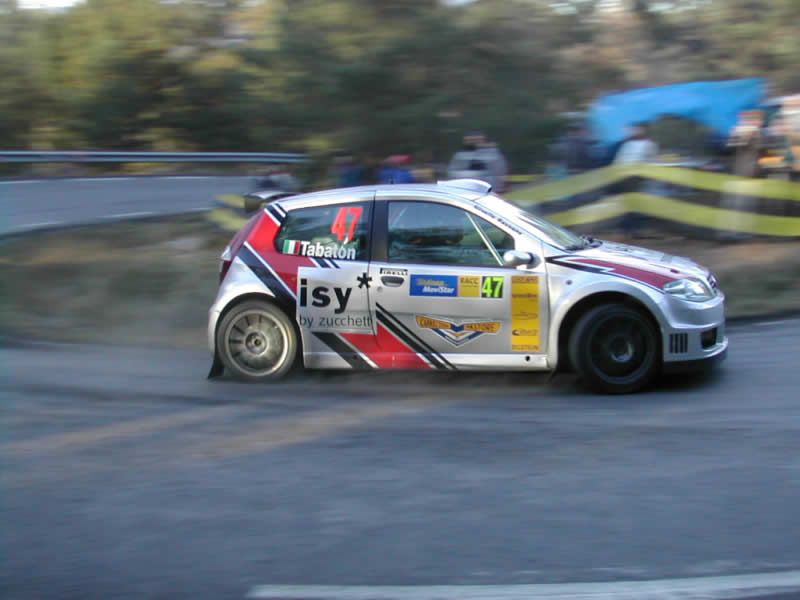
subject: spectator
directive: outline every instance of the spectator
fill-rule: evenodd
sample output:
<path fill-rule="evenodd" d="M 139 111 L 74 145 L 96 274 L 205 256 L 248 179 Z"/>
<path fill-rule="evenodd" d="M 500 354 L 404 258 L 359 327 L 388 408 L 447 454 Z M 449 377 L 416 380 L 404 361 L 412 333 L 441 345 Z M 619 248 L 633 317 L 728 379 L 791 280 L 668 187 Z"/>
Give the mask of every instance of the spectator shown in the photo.
<path fill-rule="evenodd" d="M 491 184 L 494 190 L 500 192 L 505 189 L 507 169 L 507 162 L 502 153 L 494 142 L 487 141 L 484 135 L 478 132 L 472 132 L 464 135 L 462 149 L 453 156 L 447 170 L 449 178 L 474 178 L 484 180 Z"/>
<path fill-rule="evenodd" d="M 637 123 L 631 128 L 628 138 L 620 147 L 613 160 L 613 165 L 623 165 L 652 162 L 656 159 L 658 152 L 658 147 L 655 142 L 650 139 L 647 125 L 643 123 Z M 638 238 L 645 221 L 641 215 L 634 213 L 628 213 L 622 217 L 621 228 L 628 238 Z M 637 183 L 630 184 L 624 181 L 619 192 L 624 193 L 642 191 Z"/>
<path fill-rule="evenodd" d="M 352 156 L 347 155 L 341 157 L 337 162 L 337 185 L 340 187 L 352 187 L 364 184 L 364 168 L 355 161 Z"/>
<path fill-rule="evenodd" d="M 488 173 L 488 177 L 487 181 L 491 184 L 494 190 L 499 193 L 504 191 L 506 186 L 507 166 L 507 162 L 504 156 L 495 142 L 486 141 L 483 145 L 476 153 L 477 159 L 485 162 Z"/>
<path fill-rule="evenodd" d="M 411 163 L 411 157 L 408 155 L 392 155 L 385 160 L 383 165 L 379 171 L 378 178 L 380 184 L 395 184 L 414 183 L 415 181 L 412 173 L 409 167 Z"/>
<path fill-rule="evenodd" d="M 761 151 L 764 120 L 763 111 L 757 110 L 740 112 L 738 123 L 731 132 L 727 145 L 735 151 L 733 170 L 734 174 L 746 177 L 755 177 L 758 173 L 758 162 Z"/>
<path fill-rule="evenodd" d="M 580 173 L 590 169 L 594 167 L 593 147 L 593 143 L 586 127 L 582 124 L 573 124 L 563 141 L 563 145 L 564 161 L 567 172 L 571 174 Z"/>
<path fill-rule="evenodd" d="M 631 129 L 629 137 L 621 146 L 614 159 L 614 164 L 628 164 L 654 162 L 658 154 L 658 146 L 649 136 L 649 131 L 648 126 L 644 123 L 637 123 Z"/>

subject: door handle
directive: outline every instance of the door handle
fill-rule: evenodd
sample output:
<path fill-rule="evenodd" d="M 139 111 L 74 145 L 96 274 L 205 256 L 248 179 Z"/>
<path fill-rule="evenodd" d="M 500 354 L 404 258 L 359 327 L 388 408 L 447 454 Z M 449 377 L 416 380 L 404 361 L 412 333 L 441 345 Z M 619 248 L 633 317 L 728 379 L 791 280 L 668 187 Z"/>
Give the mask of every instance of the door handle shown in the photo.
<path fill-rule="evenodd" d="M 381 276 L 381 280 L 384 285 L 391 287 L 396 287 L 400 286 L 404 282 L 404 278 L 400 276 L 383 275 L 385 276 Z"/>

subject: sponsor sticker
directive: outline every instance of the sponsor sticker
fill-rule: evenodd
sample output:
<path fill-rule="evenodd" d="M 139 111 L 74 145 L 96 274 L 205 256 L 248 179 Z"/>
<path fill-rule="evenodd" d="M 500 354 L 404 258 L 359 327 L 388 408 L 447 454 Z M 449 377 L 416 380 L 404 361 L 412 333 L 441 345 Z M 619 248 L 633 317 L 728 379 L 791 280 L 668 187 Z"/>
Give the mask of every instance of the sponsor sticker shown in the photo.
<path fill-rule="evenodd" d="M 482 204 L 476 201 L 473 205 L 474 208 L 496 220 L 502 224 L 507 228 L 519 234 L 523 233 L 515 224 L 508 220 L 498 215 L 482 205 Z"/>
<path fill-rule="evenodd" d="M 313 242 L 294 240 L 284 240 L 282 248 L 282 253 L 287 254 L 323 258 L 330 258 L 344 260 L 356 260 L 356 249 L 352 247 L 347 247 L 336 244 L 322 244 L 318 242 Z"/>
<path fill-rule="evenodd" d="M 538 352 L 540 348 L 539 287 L 539 276 L 517 275 L 511 277 L 511 350 L 517 352 Z"/>
<path fill-rule="evenodd" d="M 328 315 L 310 316 L 301 314 L 298 318 L 299 323 L 302 328 L 317 331 L 355 332 L 368 331 L 372 331 L 372 319 L 370 315 L 361 315 L 359 316 L 347 315 L 338 316 L 334 315 Z"/>
<path fill-rule="evenodd" d="M 471 297 L 476 298 L 481 296 L 481 276 L 459 276 L 459 297 Z"/>
<path fill-rule="evenodd" d="M 373 322 L 366 303 L 366 294 L 360 293 L 351 286 L 337 286 L 325 281 L 316 281 L 307 277 L 317 269 L 301 269 L 301 276 L 298 280 L 297 301 L 297 319 L 301 328 L 316 331 L 351 332 L 373 331 Z"/>
<path fill-rule="evenodd" d="M 457 295 L 458 277 L 454 275 L 412 275 L 410 281 L 409 294 L 412 296 L 428 296 L 453 297 Z"/>
<path fill-rule="evenodd" d="M 382 267 L 380 270 L 380 274 L 383 275 L 398 276 L 405 277 L 409 274 L 407 269 L 391 268 L 386 268 Z"/>
<path fill-rule="evenodd" d="M 502 298 L 505 276 L 489 276 L 468 275 L 459 277 L 458 297 L 483 298 Z"/>
<path fill-rule="evenodd" d="M 416 315 L 416 324 L 421 328 L 430 330 L 441 337 L 452 345 L 458 347 L 472 341 L 485 334 L 495 334 L 501 330 L 501 323 L 497 321 L 454 321 L 440 317 L 434 317 L 422 315 Z"/>

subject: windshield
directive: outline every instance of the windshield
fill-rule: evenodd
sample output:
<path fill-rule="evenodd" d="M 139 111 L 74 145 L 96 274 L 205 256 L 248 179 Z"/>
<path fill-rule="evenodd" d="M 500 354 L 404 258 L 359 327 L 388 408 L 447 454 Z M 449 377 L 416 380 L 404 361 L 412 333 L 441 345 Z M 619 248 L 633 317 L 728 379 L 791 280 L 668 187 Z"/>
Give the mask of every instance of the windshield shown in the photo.
<path fill-rule="evenodd" d="M 544 240 L 565 250 L 572 250 L 586 247 L 587 243 L 585 239 L 543 218 L 530 213 L 495 195 L 491 194 L 478 199 L 480 204 L 501 216 L 515 223 L 521 224 L 534 231 L 537 236 L 542 236 Z"/>

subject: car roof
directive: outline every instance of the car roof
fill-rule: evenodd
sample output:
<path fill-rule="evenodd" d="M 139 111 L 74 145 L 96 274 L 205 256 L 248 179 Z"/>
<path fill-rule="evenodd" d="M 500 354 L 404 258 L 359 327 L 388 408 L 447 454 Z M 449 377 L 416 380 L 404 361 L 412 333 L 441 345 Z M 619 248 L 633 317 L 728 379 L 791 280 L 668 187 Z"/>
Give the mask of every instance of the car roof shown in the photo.
<path fill-rule="evenodd" d="M 332 189 L 296 195 L 278 200 L 282 206 L 290 207 L 294 203 L 306 205 L 312 204 L 316 201 L 329 202 L 339 198 L 350 196 L 362 196 L 374 194 L 377 199 L 385 199 L 390 196 L 395 197 L 408 193 L 416 196 L 422 193 L 429 193 L 433 195 L 439 195 L 443 194 L 453 197 L 474 201 L 488 194 L 492 188 L 490 184 L 481 180 L 473 179 L 457 179 L 432 183 L 398 184 L 384 184 Z M 377 192 L 390 192 L 387 194 L 381 194 Z"/>

